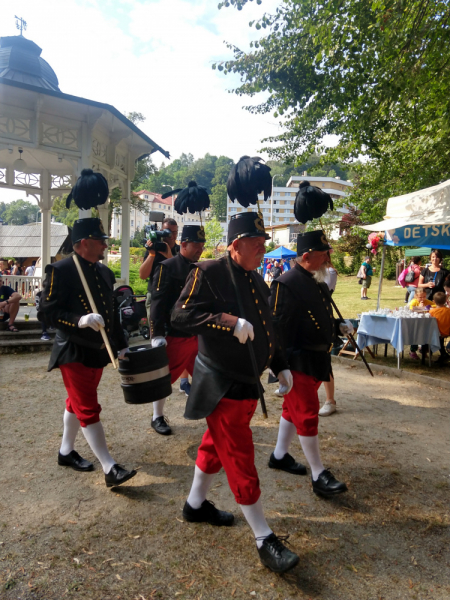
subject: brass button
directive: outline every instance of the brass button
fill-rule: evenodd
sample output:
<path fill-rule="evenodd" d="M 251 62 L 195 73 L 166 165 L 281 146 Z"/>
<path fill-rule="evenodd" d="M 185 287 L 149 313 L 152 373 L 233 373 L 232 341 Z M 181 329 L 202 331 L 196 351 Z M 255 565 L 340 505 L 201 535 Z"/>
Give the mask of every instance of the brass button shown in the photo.
<path fill-rule="evenodd" d="M 214 324 L 211 326 L 214 328 L 216 328 L 216 325 Z"/>
<path fill-rule="evenodd" d="M 252 293 L 255 293 L 255 291 L 256 290 L 252 289 Z"/>
<path fill-rule="evenodd" d="M 266 323 L 263 319 L 263 323 L 265 326 Z"/>
<path fill-rule="evenodd" d="M 217 325 L 217 329 L 221 329 L 221 326 L 219 325 Z"/>
<path fill-rule="evenodd" d="M 227 331 L 231 331 L 231 330 L 228 326 Z"/>
<path fill-rule="evenodd" d="M 258 304 L 258 299 L 255 299 L 255 303 Z"/>

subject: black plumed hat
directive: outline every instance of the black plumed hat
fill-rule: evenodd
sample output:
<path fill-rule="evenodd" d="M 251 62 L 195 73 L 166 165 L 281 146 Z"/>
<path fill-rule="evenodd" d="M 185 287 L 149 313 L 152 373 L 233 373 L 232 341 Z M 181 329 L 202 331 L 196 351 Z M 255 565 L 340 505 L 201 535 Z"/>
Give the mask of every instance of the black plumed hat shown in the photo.
<path fill-rule="evenodd" d="M 80 176 L 68 196 L 66 202 L 66 206 L 69 210 L 71 201 L 73 199 L 78 208 L 86 210 L 103 204 L 107 201 L 109 194 L 109 190 L 107 180 L 101 173 L 95 172 L 91 169 L 83 169 Z"/>
<path fill-rule="evenodd" d="M 174 204 L 174 209 L 180 214 L 185 214 L 189 210 L 190 213 L 200 212 L 209 208 L 210 204 L 210 200 L 207 190 L 204 186 L 200 186 L 194 181 L 190 181 L 187 187 L 173 190 L 162 195 L 161 198 L 164 199 L 170 196 L 177 194 L 177 197 Z"/>
<path fill-rule="evenodd" d="M 195 225 L 184 225 L 182 231 L 181 238 L 181 242 L 205 242 L 206 238 L 205 231 L 203 226 Z"/>
<path fill-rule="evenodd" d="M 329 209 L 333 210 L 333 201 L 330 195 L 319 188 L 311 185 L 307 180 L 300 183 L 299 190 L 297 193 L 294 205 L 294 214 L 297 220 L 304 224 L 312 219 L 319 218 Z"/>
<path fill-rule="evenodd" d="M 227 245 L 229 245 L 236 239 L 244 237 L 264 237 L 267 241 L 271 237 L 266 233 L 263 219 L 261 214 L 253 212 L 244 212 L 239 214 L 238 214 L 231 217 L 228 227 L 228 238 Z"/>
<path fill-rule="evenodd" d="M 258 203 L 258 194 L 264 192 L 264 200 L 270 197 L 272 192 L 272 179 L 270 174 L 271 168 L 262 163 L 262 158 L 256 157 L 242 156 L 236 164 L 232 168 L 229 174 L 227 182 L 227 190 L 229 198 L 233 203 L 235 199 L 243 206 L 247 208 L 250 204 L 255 205 Z"/>
<path fill-rule="evenodd" d="M 99 218 L 85 218 L 76 220 L 74 223 L 71 236 L 72 244 L 74 244 L 84 239 L 108 239 L 109 236 L 105 233 L 102 222 Z"/>
<path fill-rule="evenodd" d="M 325 235 L 322 230 L 317 230 L 297 234 L 297 255 L 300 256 L 306 252 L 321 251 L 330 250 L 331 248 Z"/>

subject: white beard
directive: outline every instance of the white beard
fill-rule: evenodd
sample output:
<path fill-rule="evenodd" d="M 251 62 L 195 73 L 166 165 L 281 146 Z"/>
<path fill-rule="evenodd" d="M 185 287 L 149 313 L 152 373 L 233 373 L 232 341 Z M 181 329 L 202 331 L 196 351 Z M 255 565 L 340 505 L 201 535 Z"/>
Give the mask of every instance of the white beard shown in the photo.
<path fill-rule="evenodd" d="M 327 274 L 327 269 L 326 265 L 322 265 L 318 270 L 313 272 L 313 277 L 318 283 L 322 283 L 325 282 Z"/>

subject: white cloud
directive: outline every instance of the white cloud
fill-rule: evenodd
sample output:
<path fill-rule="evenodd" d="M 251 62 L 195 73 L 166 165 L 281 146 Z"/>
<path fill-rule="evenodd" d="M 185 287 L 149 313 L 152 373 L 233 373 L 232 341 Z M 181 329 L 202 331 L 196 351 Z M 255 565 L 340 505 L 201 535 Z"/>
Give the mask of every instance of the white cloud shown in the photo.
<path fill-rule="evenodd" d="M 23 16 L 29 25 L 24 35 L 42 47 L 42 56 L 56 72 L 63 92 L 111 104 L 123 112 L 140 111 L 148 118 L 140 127 L 175 159 L 183 152 L 192 152 L 197 159 L 207 153 L 227 155 L 235 159 L 245 153 L 254 155 L 261 146 L 260 140 L 279 131 L 277 121 L 270 115 L 252 115 L 241 108 L 258 100 L 227 93 L 238 82 L 236 76 L 225 76 L 211 68 L 213 61 L 232 57 L 223 40 L 247 50 L 250 40 L 258 38 L 260 34 L 248 26 L 248 22 L 263 15 L 264 10 L 271 12 L 280 0 L 267 0 L 260 6 L 251 1 L 241 12 L 231 8 L 219 10 L 214 0 L 101 0 L 40 0 L 21 0 L 20 5 L 2 6 L 2 35 L 16 35 L 14 15 Z M 156 152 L 153 159 L 158 166 L 164 157 Z"/>

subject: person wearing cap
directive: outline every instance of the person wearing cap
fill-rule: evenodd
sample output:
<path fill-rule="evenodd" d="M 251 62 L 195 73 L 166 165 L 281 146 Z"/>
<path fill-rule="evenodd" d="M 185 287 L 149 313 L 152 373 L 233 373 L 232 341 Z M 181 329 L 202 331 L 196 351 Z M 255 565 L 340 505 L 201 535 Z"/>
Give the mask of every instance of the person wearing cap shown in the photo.
<path fill-rule="evenodd" d="M 322 230 L 300 233 L 297 240 L 297 262 L 295 267 L 274 281 L 271 287 L 270 304 L 274 325 L 281 347 L 286 349 L 288 362 L 293 378 L 293 387 L 288 391 L 281 382 L 279 391 L 284 395 L 284 400 L 277 442 L 269 461 L 270 468 L 283 470 L 295 475 L 306 475 L 306 468 L 299 464 L 289 453 L 290 445 L 297 432 L 302 449 L 311 469 L 313 493 L 325 497 L 331 496 L 347 491 L 345 483 L 337 481 L 331 472 L 323 466 L 320 456 L 318 435 L 319 407 L 318 390 L 322 382 L 330 381 L 332 375 L 331 350 L 336 336 L 352 333 L 353 327 L 350 321 L 342 321 L 334 318 L 329 292 L 325 279 L 330 247 Z"/>
<path fill-rule="evenodd" d="M 157 265 L 153 279 L 151 290 L 150 327 L 153 348 L 166 344 L 172 385 L 186 371 L 192 376 L 195 358 L 197 354 L 197 337 L 191 333 L 187 333 L 173 327 L 170 322 L 171 312 L 185 284 L 191 264 L 197 262 L 202 254 L 205 242 L 205 232 L 203 226 L 193 225 L 185 225 L 182 231 L 180 252 L 175 257 L 165 260 Z M 170 435 L 172 431 L 163 413 L 165 399 L 153 403 L 153 415 L 151 426 L 158 433 L 162 435 Z"/>
<path fill-rule="evenodd" d="M 234 276 L 241 295 L 246 319 L 240 317 L 237 299 L 231 276 L 229 258 L 201 262 L 192 266 L 186 283 L 172 313 L 171 323 L 174 328 L 198 337 L 198 354 L 195 362 L 191 392 L 187 401 L 185 419 L 206 419 L 208 427 L 198 450 L 193 483 L 183 510 L 183 518 L 190 522 L 206 522 L 218 526 L 231 526 L 234 520 L 234 514 L 219 510 L 206 498 L 215 474 L 223 467 L 236 500 L 254 533 L 261 561 L 275 572 L 283 572 L 298 564 L 298 556 L 288 550 L 267 524 L 262 507 L 259 480 L 254 461 L 254 450 L 250 422 L 257 406 L 258 389 L 247 345 L 248 338 L 252 341 L 259 375 L 270 366 L 288 389 L 291 379 L 286 362 L 277 346 L 268 303 L 269 290 L 263 279 L 255 270 L 260 264 L 265 252 L 265 240 L 271 238 L 266 234 L 261 214 L 247 212 L 232 216 L 228 229 L 228 249 Z"/>
<path fill-rule="evenodd" d="M 111 361 L 102 339 L 100 328 L 104 327 L 114 352 L 120 352 L 119 358 L 124 358 L 127 348 L 127 343 L 120 325 L 118 311 L 113 295 L 115 279 L 113 272 L 101 263 L 107 246 L 107 236 L 99 218 L 87 218 L 75 221 L 72 232 L 73 247 L 99 313 L 93 313 L 72 256 L 45 266 L 46 273 L 40 307 L 47 321 L 57 328 L 49 364 L 48 371 L 59 367 L 67 391 L 66 408 L 63 419 L 64 428 L 61 445 L 58 455 L 58 464 L 79 471 L 93 471 L 93 464 L 79 455 L 74 448 L 76 437 L 80 427 L 88 444 L 103 468 L 107 487 L 117 486 L 134 477 L 136 471 L 123 469 L 111 456 L 108 450 L 100 415 L 101 407 L 97 399 L 97 390 L 104 367 Z"/>

